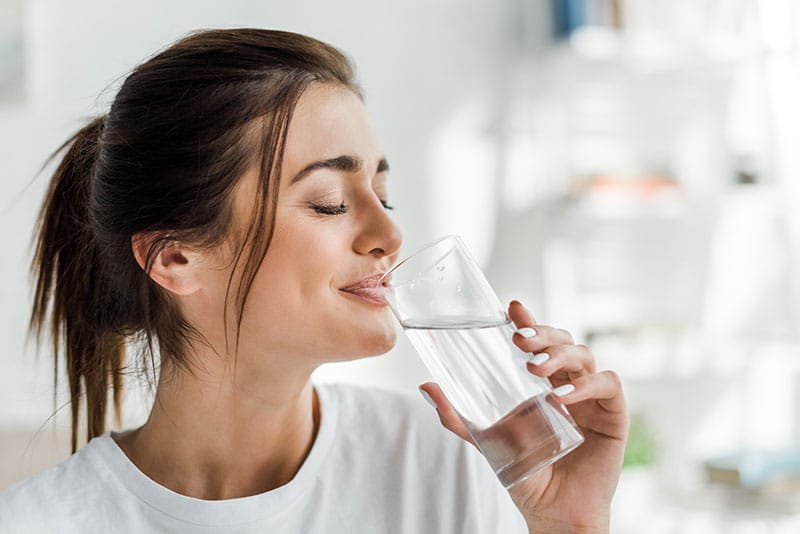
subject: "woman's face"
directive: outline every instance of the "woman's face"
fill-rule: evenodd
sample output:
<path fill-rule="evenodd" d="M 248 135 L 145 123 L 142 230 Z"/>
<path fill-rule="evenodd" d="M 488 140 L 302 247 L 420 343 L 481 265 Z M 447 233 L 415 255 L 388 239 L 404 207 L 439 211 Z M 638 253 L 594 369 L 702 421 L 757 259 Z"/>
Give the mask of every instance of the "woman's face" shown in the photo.
<path fill-rule="evenodd" d="M 310 86 L 299 100 L 288 128 L 273 239 L 251 287 L 242 320 L 239 352 L 273 355 L 289 364 L 304 362 L 313 366 L 326 361 L 343 360 L 384 353 L 394 345 L 396 336 L 395 324 L 389 308 L 368 289 L 364 289 L 395 262 L 402 239 L 401 232 L 387 211 L 387 165 L 370 124 L 366 109 L 358 97 L 344 87 L 317 83 Z M 234 219 L 246 225 L 253 211 L 258 174 L 254 169 L 244 177 L 236 192 Z M 227 273 L 217 281 L 218 285 L 227 283 Z M 224 294 L 224 287 L 217 287 L 217 295 Z"/>

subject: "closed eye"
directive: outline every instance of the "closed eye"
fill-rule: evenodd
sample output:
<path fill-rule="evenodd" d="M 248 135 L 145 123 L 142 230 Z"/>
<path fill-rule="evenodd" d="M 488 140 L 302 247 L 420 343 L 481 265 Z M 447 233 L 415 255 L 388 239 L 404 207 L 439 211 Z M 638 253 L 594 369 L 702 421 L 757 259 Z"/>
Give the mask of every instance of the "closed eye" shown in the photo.
<path fill-rule="evenodd" d="M 341 215 L 347 213 L 348 207 L 344 202 L 337 204 L 328 204 L 310 203 L 309 206 L 317 213 L 321 215 Z M 380 201 L 383 207 L 387 210 L 393 210 L 394 206 L 389 204 L 388 201 L 381 199 Z"/>
<path fill-rule="evenodd" d="M 348 207 L 343 202 L 339 204 L 326 204 L 310 203 L 309 206 L 317 213 L 321 215 L 340 215 L 345 213 L 348 211 Z"/>

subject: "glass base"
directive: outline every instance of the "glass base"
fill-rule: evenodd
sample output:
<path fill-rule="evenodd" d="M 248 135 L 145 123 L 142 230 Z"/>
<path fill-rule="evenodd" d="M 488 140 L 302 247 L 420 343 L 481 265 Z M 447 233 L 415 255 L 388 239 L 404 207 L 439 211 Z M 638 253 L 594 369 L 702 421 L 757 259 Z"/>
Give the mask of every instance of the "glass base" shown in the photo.
<path fill-rule="evenodd" d="M 584 439 L 578 433 L 579 439 L 578 439 L 562 448 L 563 445 L 559 439 L 555 437 L 545 442 L 539 447 L 531 451 L 524 457 L 496 471 L 496 475 L 505 488 L 509 489 L 516 484 L 526 479 L 538 471 L 554 463 L 574 450 L 583 443 Z"/>
<path fill-rule="evenodd" d="M 529 475 L 561 458 L 582 443 L 584 439 L 575 422 L 566 409 L 550 391 L 530 398 L 519 405 L 494 424 L 486 428 L 479 428 L 462 417 L 472 437 L 502 483 L 507 488 Z"/>

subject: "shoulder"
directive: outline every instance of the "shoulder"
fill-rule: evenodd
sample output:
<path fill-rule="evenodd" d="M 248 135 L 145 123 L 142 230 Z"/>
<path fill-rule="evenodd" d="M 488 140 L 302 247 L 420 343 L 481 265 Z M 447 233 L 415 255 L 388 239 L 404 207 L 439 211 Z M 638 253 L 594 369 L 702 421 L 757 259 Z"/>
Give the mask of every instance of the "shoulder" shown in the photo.
<path fill-rule="evenodd" d="M 340 384 L 331 384 L 315 387 L 325 395 L 325 400 L 335 405 L 338 428 L 346 433 L 356 430 L 367 429 L 377 438 L 396 437 L 400 435 L 415 437 L 421 433 L 432 440 L 444 436 L 444 445 L 455 443 L 461 445 L 462 441 L 449 433 L 439 422 L 435 409 L 428 405 L 418 393 L 414 392 L 385 389 L 367 386 Z"/>
<path fill-rule="evenodd" d="M 372 499 L 378 502 L 384 489 L 387 506 L 403 507 L 414 501 L 412 507 L 428 526 L 419 528 L 436 532 L 460 531 L 481 532 L 526 532 L 521 516 L 488 464 L 475 447 L 456 436 L 442 426 L 435 410 L 415 391 L 410 392 L 351 385 L 316 386 L 326 400 L 336 404 L 336 446 L 331 450 L 330 464 L 346 470 L 349 479 L 372 481 L 377 473 L 385 480 L 392 480 L 386 487 L 371 485 Z M 323 403 L 323 420 L 326 415 Z"/>
<path fill-rule="evenodd" d="M 94 440 L 64 461 L 7 489 L 0 493 L 0 533 L 15 532 L 49 532 L 57 530 L 61 532 L 77 532 L 83 521 L 92 519 L 83 517 L 90 510 L 101 508 L 109 489 L 106 478 L 111 474 L 105 471 L 94 450 L 97 446 L 96 440 L 111 439 L 105 436 Z"/>
<path fill-rule="evenodd" d="M 398 411 L 404 415 L 410 415 L 418 412 L 421 407 L 428 406 L 420 396 L 404 390 L 388 389 L 370 386 L 338 383 L 332 384 L 315 385 L 316 390 L 327 393 L 327 398 L 334 399 L 342 408 L 347 409 L 356 406 L 362 410 L 366 410 L 370 412 L 376 412 L 383 408 L 390 408 Z"/>
<path fill-rule="evenodd" d="M 391 390 L 365 386 L 337 384 L 317 387 L 322 399 L 322 418 L 330 417 L 329 421 L 336 429 L 336 450 L 345 455 L 368 451 L 374 461 L 379 458 L 387 466 L 403 462 L 415 462 L 421 467 L 444 462 L 454 469 L 462 469 L 476 459 L 477 453 L 473 447 L 448 431 L 440 423 L 436 411 L 416 392 Z"/>

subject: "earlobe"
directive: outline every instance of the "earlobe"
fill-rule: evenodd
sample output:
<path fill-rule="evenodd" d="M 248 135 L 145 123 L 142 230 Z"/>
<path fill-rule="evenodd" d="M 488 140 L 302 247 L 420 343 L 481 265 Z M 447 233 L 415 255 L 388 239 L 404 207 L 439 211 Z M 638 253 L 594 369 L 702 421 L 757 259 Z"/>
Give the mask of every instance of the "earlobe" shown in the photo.
<path fill-rule="evenodd" d="M 152 280 L 165 289 L 177 295 L 188 295 L 197 291 L 201 287 L 198 267 L 197 254 L 177 241 L 170 241 L 161 247 L 153 259 L 147 274 Z M 134 257 L 141 268 L 146 271 L 147 256 L 150 248 L 158 236 L 154 235 L 137 234 L 131 237 L 131 241 Z"/>

